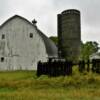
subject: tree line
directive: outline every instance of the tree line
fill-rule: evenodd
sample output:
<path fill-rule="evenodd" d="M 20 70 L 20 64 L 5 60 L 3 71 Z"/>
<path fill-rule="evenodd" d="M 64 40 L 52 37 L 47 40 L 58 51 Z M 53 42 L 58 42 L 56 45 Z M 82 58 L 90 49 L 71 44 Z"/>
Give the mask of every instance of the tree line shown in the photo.
<path fill-rule="evenodd" d="M 95 41 L 88 41 L 84 43 L 81 41 L 81 49 L 80 58 L 84 60 L 88 60 L 90 55 L 94 53 L 98 52 L 99 48 L 99 44 Z M 54 36 L 50 36 L 52 37 L 48 37 L 56 44 L 57 47 L 58 45 L 58 37 Z"/>

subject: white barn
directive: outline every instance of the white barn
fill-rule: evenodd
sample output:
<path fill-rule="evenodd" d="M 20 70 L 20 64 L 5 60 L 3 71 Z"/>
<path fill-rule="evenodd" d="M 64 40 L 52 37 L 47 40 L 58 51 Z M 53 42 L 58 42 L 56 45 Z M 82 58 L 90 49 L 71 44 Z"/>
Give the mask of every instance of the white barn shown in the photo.
<path fill-rule="evenodd" d="M 46 61 L 48 56 L 57 56 L 57 48 L 53 42 L 47 37 L 33 24 L 24 18 L 20 16 L 16 15 L 9 19 L 4 23 L 0 26 L 0 70 L 32 70 L 37 68 L 37 63 L 39 60 L 44 61 Z"/>
<path fill-rule="evenodd" d="M 89 57 L 90 60 L 96 59 L 100 59 L 100 52 L 95 52 L 97 53 L 94 53 L 91 55 Z"/>

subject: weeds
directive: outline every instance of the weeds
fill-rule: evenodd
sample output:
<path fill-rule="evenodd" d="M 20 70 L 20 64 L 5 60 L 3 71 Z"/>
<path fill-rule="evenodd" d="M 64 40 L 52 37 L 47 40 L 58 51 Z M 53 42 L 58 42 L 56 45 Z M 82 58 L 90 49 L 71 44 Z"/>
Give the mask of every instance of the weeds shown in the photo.
<path fill-rule="evenodd" d="M 64 76 L 56 77 L 49 77 L 44 75 L 38 78 L 35 71 L 24 71 L 6 72 L 0 72 L 0 100 L 100 100 L 100 76 L 99 74 L 87 73 L 88 72 L 82 73 L 81 74 L 77 72 L 76 73 L 77 69 L 75 69 L 72 76 L 68 76 L 62 77 Z"/>

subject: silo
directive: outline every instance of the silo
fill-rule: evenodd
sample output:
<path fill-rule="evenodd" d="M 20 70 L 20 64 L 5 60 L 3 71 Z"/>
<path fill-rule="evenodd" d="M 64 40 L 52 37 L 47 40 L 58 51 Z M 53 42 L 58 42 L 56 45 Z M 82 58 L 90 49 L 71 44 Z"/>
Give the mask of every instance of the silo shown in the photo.
<path fill-rule="evenodd" d="M 74 60 L 74 61 L 79 59 L 80 50 L 81 40 L 81 31 L 80 16 L 80 11 L 79 11 L 75 9 L 71 9 L 63 11 L 61 14 L 58 14 L 58 55 L 61 57 L 65 58 L 69 60 Z"/>

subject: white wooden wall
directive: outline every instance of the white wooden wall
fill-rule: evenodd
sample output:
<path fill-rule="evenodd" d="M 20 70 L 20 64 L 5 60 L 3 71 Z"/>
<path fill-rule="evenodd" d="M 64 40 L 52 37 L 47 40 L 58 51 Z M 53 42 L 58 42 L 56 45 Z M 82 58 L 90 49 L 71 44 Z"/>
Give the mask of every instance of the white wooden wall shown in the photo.
<path fill-rule="evenodd" d="M 29 23 L 25 20 L 24 20 L 19 17 L 15 17 L 15 18 L 7 22 L 4 26 L 0 28 L 0 70 L 21 70 L 19 69 L 25 70 L 29 70 L 36 69 L 37 65 L 37 63 L 39 60 L 46 61 L 46 59 L 48 55 L 47 56 L 45 45 L 42 39 L 39 35 L 35 27 L 34 27 Z M 34 34 L 33 35 L 33 38 L 30 38 L 30 33 Z M 5 39 L 2 39 L 2 34 L 6 35 L 5 36 Z M 2 61 L 2 59 L 4 56 L 4 61 Z"/>

